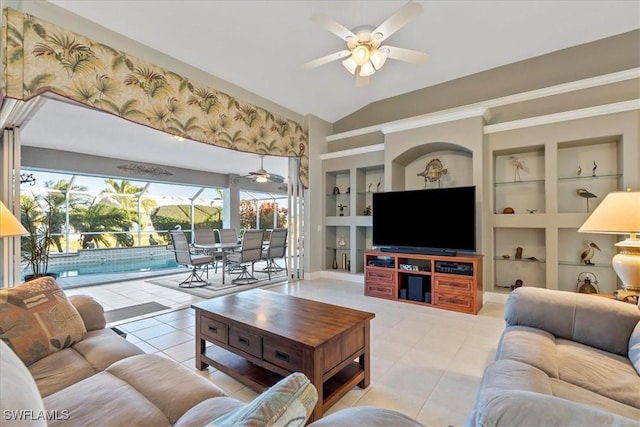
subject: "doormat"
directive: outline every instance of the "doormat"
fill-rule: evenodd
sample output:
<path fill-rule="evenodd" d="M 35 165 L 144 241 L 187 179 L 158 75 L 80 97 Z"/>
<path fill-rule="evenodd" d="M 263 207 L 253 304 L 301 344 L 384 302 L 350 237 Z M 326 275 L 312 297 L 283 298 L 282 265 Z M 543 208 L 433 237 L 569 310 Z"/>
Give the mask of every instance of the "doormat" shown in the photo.
<path fill-rule="evenodd" d="M 170 309 L 171 308 L 156 302 L 150 302 L 146 303 L 105 311 L 105 318 L 108 323 L 114 322 L 143 315 L 159 311 Z"/>

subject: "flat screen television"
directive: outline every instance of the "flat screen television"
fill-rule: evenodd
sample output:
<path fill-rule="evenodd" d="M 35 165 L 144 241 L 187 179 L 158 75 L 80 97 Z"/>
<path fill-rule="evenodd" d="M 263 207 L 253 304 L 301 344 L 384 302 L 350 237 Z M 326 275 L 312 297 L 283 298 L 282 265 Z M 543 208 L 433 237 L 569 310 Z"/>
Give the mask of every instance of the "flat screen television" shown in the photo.
<path fill-rule="evenodd" d="M 372 245 L 384 251 L 451 255 L 455 255 L 459 252 L 472 253 L 476 252 L 476 231 L 475 186 L 372 193 Z"/>

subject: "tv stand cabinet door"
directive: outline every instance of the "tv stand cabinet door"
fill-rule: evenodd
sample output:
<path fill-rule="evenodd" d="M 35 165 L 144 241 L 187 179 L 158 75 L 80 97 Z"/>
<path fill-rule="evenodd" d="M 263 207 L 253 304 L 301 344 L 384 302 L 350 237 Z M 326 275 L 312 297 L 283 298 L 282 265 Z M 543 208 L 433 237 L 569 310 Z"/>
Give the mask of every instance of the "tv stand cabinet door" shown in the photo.
<path fill-rule="evenodd" d="M 365 295 L 389 299 L 397 299 L 396 270 L 391 268 L 383 268 L 367 267 L 365 270 Z"/>
<path fill-rule="evenodd" d="M 473 279 L 460 277 L 454 277 L 444 276 L 446 277 L 437 276 L 434 281 L 433 296 L 433 301 L 435 306 L 442 308 L 474 314 L 478 314 L 475 311 L 474 291 L 475 287 Z"/>

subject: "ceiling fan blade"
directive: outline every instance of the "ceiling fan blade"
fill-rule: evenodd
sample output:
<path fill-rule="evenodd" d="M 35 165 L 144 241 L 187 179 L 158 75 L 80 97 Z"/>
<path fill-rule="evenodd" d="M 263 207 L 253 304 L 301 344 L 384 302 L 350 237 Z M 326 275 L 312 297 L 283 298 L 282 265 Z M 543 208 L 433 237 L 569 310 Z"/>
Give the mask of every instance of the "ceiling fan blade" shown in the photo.
<path fill-rule="evenodd" d="M 413 1 L 409 1 L 391 16 L 387 19 L 374 30 L 373 29 L 372 34 L 380 33 L 381 37 L 380 41 L 383 41 L 419 15 L 424 11 L 421 5 Z"/>
<path fill-rule="evenodd" d="M 315 68 L 333 61 L 341 59 L 348 57 L 352 53 L 347 49 L 341 51 L 330 54 L 316 59 L 303 64 L 303 68 L 308 70 L 309 69 Z"/>
<path fill-rule="evenodd" d="M 370 81 L 370 77 L 368 76 L 364 76 L 366 77 L 360 76 L 357 72 L 356 75 L 356 87 L 362 87 L 368 85 Z"/>
<path fill-rule="evenodd" d="M 390 58 L 406 62 L 417 64 L 421 64 L 427 62 L 432 56 L 423 52 L 392 46 L 385 45 L 381 49 L 386 49 L 387 53 L 387 57 Z"/>
<path fill-rule="evenodd" d="M 346 40 L 351 37 L 356 38 L 356 35 L 351 31 L 333 19 L 325 15 L 320 14 L 316 14 L 311 17 L 311 20 L 315 22 L 324 28 L 328 31 L 336 35 L 342 39 Z"/>
<path fill-rule="evenodd" d="M 270 174 L 268 178 L 271 182 L 278 184 L 280 184 L 284 182 L 284 177 L 276 174 Z"/>

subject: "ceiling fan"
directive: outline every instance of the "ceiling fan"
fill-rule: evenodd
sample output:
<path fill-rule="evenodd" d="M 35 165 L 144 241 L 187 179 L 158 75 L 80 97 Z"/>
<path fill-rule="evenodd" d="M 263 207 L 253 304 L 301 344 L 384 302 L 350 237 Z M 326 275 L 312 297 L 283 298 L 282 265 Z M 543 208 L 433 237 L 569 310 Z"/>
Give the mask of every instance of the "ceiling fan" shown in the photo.
<path fill-rule="evenodd" d="M 347 49 L 324 56 L 303 64 L 304 69 L 310 69 L 341 59 L 343 64 L 351 74 L 356 75 L 356 85 L 360 87 L 369 83 L 369 77 L 383 66 L 387 58 L 418 64 L 424 63 L 430 59 L 430 55 L 426 53 L 383 44 L 381 43 L 424 11 L 422 6 L 411 0 L 403 6 L 376 28 L 367 25 L 356 27 L 351 31 L 331 18 L 324 15 L 315 15 L 310 19 L 347 42 Z"/>
<path fill-rule="evenodd" d="M 254 181 L 260 183 L 272 182 L 278 184 L 284 183 L 285 179 L 283 176 L 276 174 L 270 173 L 264 169 L 263 161 L 264 163 L 264 155 L 260 155 L 261 167 L 256 171 L 250 172 L 245 176 L 253 178 Z"/>

